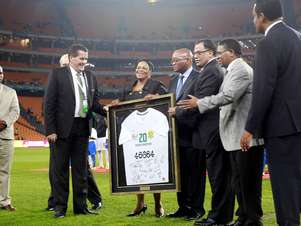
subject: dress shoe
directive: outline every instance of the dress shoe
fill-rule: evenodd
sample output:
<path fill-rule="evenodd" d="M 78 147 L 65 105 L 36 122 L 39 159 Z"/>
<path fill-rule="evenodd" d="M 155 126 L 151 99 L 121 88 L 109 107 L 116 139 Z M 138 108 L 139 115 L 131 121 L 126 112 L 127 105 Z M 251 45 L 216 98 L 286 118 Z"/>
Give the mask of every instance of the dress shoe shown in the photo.
<path fill-rule="evenodd" d="M 256 221 L 252 220 L 246 220 L 243 224 L 233 225 L 236 226 L 243 226 L 241 225 L 246 226 L 263 226 L 263 224 L 261 220 L 262 219 L 260 219 Z"/>
<path fill-rule="evenodd" d="M 242 222 L 238 220 L 237 220 L 231 225 L 229 226 L 243 226 L 244 225 L 243 222 Z"/>
<path fill-rule="evenodd" d="M 133 210 L 135 211 L 127 215 L 129 217 L 138 216 L 143 213 L 144 214 L 145 213 L 147 209 L 147 205 L 144 205 L 141 209 L 137 210 Z"/>
<path fill-rule="evenodd" d="M 184 210 L 179 208 L 176 212 L 172 213 L 167 215 L 167 217 L 173 218 L 177 218 L 186 217 L 187 215 L 187 211 Z"/>
<path fill-rule="evenodd" d="M 204 219 L 195 221 L 194 225 L 197 226 L 226 226 L 226 224 L 216 222 L 215 220 L 210 218 L 208 218 Z"/>
<path fill-rule="evenodd" d="M 16 211 L 16 208 L 14 207 L 10 204 L 7 205 L 0 208 L 2 208 L 2 209 L 12 212 Z"/>
<path fill-rule="evenodd" d="M 98 203 L 93 205 L 91 209 L 94 210 L 100 210 L 102 206 L 102 204 L 103 203 L 99 202 Z"/>
<path fill-rule="evenodd" d="M 64 218 L 65 216 L 65 212 L 57 211 L 56 211 L 54 215 L 54 218 L 60 219 L 58 218 Z"/>
<path fill-rule="evenodd" d="M 202 216 L 202 215 L 194 211 L 193 211 L 189 213 L 185 216 L 185 219 L 189 221 L 194 220 L 199 220 Z"/>
<path fill-rule="evenodd" d="M 94 210 L 90 210 L 87 208 L 81 211 L 75 212 L 73 213 L 76 215 L 80 215 L 78 214 L 83 215 L 87 215 L 91 214 L 98 215 L 98 212 L 92 211 Z"/>
<path fill-rule="evenodd" d="M 49 207 L 49 206 L 44 210 L 49 211 L 54 211 L 54 207 Z"/>
<path fill-rule="evenodd" d="M 165 212 L 163 208 L 161 207 L 156 209 L 155 210 L 155 216 L 159 218 L 164 216 L 165 214 Z"/>

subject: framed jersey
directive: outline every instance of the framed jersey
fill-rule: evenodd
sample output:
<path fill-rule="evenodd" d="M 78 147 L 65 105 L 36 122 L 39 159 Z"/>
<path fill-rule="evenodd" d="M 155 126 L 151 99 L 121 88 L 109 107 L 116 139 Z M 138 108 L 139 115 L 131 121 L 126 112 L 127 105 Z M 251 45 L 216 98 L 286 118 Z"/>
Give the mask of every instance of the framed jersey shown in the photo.
<path fill-rule="evenodd" d="M 141 99 L 131 101 L 121 102 L 116 106 L 109 107 L 108 114 L 109 142 L 109 149 L 111 165 L 111 194 L 144 193 L 152 193 L 166 191 L 179 191 L 178 157 L 175 136 L 176 131 L 174 118 L 170 117 L 168 114 L 169 107 L 174 107 L 175 103 L 175 99 L 173 94 L 167 94 L 154 97 L 150 100 L 146 101 Z"/>

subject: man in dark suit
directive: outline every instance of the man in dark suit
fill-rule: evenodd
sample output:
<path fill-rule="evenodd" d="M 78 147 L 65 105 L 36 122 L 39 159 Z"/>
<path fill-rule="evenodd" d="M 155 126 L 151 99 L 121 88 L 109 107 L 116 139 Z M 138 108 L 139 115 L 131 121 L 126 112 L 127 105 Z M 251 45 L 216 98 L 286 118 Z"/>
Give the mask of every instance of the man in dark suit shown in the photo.
<path fill-rule="evenodd" d="M 69 160 L 71 160 L 72 181 L 73 191 L 73 210 L 75 214 L 85 214 L 94 213 L 87 209 L 86 199 L 87 197 L 87 150 L 88 140 L 91 129 L 92 120 L 91 119 L 92 111 L 102 114 L 105 114 L 103 107 L 99 102 L 99 96 L 96 79 L 90 72 L 84 70 L 88 57 L 88 51 L 86 47 L 78 44 L 73 44 L 68 51 L 70 66 L 54 69 L 51 73 L 45 95 L 44 108 L 46 137 L 53 145 L 52 151 L 53 157 L 52 171 L 53 191 L 55 202 L 55 217 L 60 218 L 64 217 L 66 213 L 69 191 Z"/>
<path fill-rule="evenodd" d="M 263 137 L 265 140 L 266 148 L 268 153 L 269 169 L 278 225 L 283 226 L 295 226 L 300 225 L 300 221 L 301 173 L 301 106 L 300 102 L 301 98 L 301 66 L 300 62 L 301 56 L 301 34 L 287 25 L 282 20 L 282 7 L 279 0 L 257 0 L 253 8 L 253 12 L 254 22 L 257 32 L 264 33 L 265 37 L 259 42 L 256 49 L 255 66 L 252 103 L 244 133 L 241 139 L 241 147 L 246 151 L 250 148 L 249 144 L 252 137 Z"/>
<path fill-rule="evenodd" d="M 193 135 L 193 144 L 195 148 L 197 148 L 200 154 L 199 165 L 204 165 L 201 169 L 204 173 L 207 167 L 209 181 L 211 186 L 212 194 L 211 209 L 208 214 L 207 218 L 195 222 L 195 225 L 209 226 L 214 225 L 223 225 L 232 221 L 234 209 L 234 195 L 230 186 L 231 176 L 230 171 L 231 171 L 229 155 L 224 149 L 220 139 L 219 130 L 219 109 L 215 108 L 200 115 L 197 111 L 198 116 L 197 121 L 197 128 Z M 194 56 L 196 64 L 201 69 L 200 74 L 195 82 L 194 90 L 191 94 L 200 99 L 204 98 L 204 97 L 218 94 L 221 85 L 223 81 L 224 72 L 215 58 L 216 50 L 215 44 L 210 40 L 201 40 L 195 44 L 194 51 Z M 205 165 L 203 159 L 205 156 Z"/>
<path fill-rule="evenodd" d="M 179 108 L 170 108 L 169 111 L 170 115 L 174 116 L 176 120 L 178 136 L 177 136 L 179 147 L 180 170 L 181 178 L 180 185 L 181 183 L 181 192 L 177 192 L 177 198 L 179 209 L 175 212 L 167 216 L 172 217 L 186 217 L 188 220 L 197 219 L 204 215 L 205 211 L 203 207 L 205 187 L 205 170 L 201 171 L 199 163 L 197 161 L 199 153 L 192 145 L 192 136 L 195 122 L 194 115 L 189 112 Z M 199 74 L 197 71 L 192 68 L 192 52 L 188 49 L 182 48 L 173 52 L 171 63 L 175 72 L 179 73 L 173 77 L 170 83 L 169 92 L 176 94 L 176 101 L 186 99 L 188 94 L 192 92 L 194 88 L 194 83 Z"/>
<path fill-rule="evenodd" d="M 97 184 L 94 178 L 93 173 L 88 163 L 87 165 L 87 174 L 88 192 L 87 197 L 89 201 L 92 205 L 92 209 L 95 210 L 99 210 L 102 206 L 102 197 L 99 190 L 97 186 Z M 48 204 L 46 210 L 50 211 L 54 211 L 55 207 L 55 202 L 53 194 L 52 170 L 52 162 L 55 160 L 52 160 L 53 156 L 52 153 L 52 149 L 54 145 L 53 143 L 50 143 L 50 149 L 49 170 L 49 177 L 50 187 L 51 189 L 50 194 L 48 198 Z M 69 65 L 69 58 L 68 54 L 63 54 L 65 55 L 62 55 L 59 61 L 60 65 L 60 67 L 64 67 Z M 95 125 L 99 124 L 96 121 L 96 117 L 94 114 L 94 121 L 93 119 L 94 124 L 93 127 L 96 128 Z"/>

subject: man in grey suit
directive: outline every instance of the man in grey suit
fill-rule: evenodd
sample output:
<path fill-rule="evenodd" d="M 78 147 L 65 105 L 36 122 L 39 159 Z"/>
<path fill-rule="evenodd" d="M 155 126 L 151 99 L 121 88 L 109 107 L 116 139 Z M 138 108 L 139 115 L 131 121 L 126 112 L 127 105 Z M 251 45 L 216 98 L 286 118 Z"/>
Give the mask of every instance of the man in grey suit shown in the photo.
<path fill-rule="evenodd" d="M 222 142 L 225 150 L 230 152 L 230 157 L 232 172 L 232 185 L 237 197 L 239 207 L 237 211 L 238 218 L 234 225 L 237 226 L 241 225 L 245 226 L 249 225 L 256 226 L 262 225 L 261 218 L 263 214 L 261 204 L 261 188 L 262 178 L 261 171 L 263 160 L 263 149 L 262 142 L 255 140 L 251 142 L 251 152 L 242 152 L 240 146 L 240 138 L 244 131 L 244 127 L 246 123 L 249 109 L 251 104 L 252 93 L 253 70 L 241 57 L 241 48 L 239 43 L 233 39 L 227 39 L 220 42 L 218 46 L 217 53 L 220 63 L 224 66 L 228 68 L 219 92 L 217 95 L 213 95 L 198 99 L 193 96 L 188 100 L 181 101 L 179 105 L 184 108 L 198 107 L 200 114 L 204 113 L 212 109 L 220 108 L 220 115 L 219 130 Z"/>
<path fill-rule="evenodd" d="M 12 89 L 2 84 L 3 78 L 3 70 L 0 65 L 0 126 L 0 208 L 10 211 L 14 211 L 16 210 L 11 204 L 11 199 L 9 196 L 9 189 L 10 177 L 11 165 L 13 157 L 14 143 L 14 129 L 13 124 L 18 118 L 20 113 L 18 99 L 15 90 Z"/>

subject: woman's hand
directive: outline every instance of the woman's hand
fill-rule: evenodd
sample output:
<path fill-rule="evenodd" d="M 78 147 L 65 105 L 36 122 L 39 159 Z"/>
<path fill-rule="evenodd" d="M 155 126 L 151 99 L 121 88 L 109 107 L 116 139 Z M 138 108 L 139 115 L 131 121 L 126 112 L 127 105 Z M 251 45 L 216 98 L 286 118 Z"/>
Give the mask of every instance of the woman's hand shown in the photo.
<path fill-rule="evenodd" d="M 145 96 L 144 99 L 146 101 L 152 100 L 154 98 L 160 95 L 158 94 L 149 94 Z"/>

